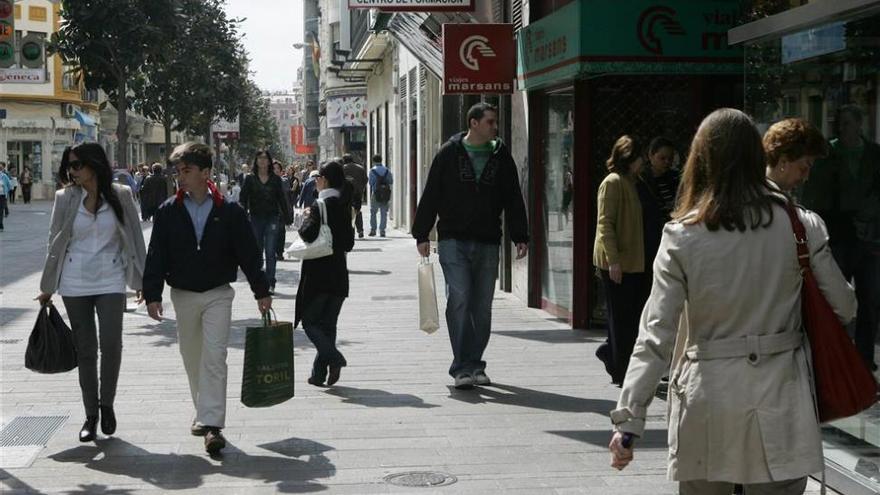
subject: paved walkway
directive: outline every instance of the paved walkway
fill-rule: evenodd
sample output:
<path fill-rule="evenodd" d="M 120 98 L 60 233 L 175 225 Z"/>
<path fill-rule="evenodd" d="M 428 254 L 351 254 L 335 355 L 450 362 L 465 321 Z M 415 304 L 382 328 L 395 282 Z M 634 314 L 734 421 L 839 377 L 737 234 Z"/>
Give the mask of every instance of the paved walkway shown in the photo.
<path fill-rule="evenodd" d="M 676 486 L 665 480 L 665 403 L 658 401 L 650 408 L 648 434 L 640 444 L 635 463 L 621 474 L 608 467 L 609 412 L 618 394 L 593 355 L 601 332 L 572 331 L 543 312 L 527 308 L 512 295 L 498 293 L 494 308 L 494 334 L 488 350 L 488 373 L 497 385 L 470 391 L 456 391 L 446 373 L 451 356 L 445 329 L 428 336 L 417 329 L 416 273 L 417 255 L 410 237 L 396 231 L 391 238 L 358 241 L 350 259 L 352 294 L 343 308 L 340 325 L 341 349 L 349 362 L 337 387 L 322 390 L 305 384 L 314 350 L 300 329 L 296 333 L 297 396 L 284 404 L 266 409 L 247 409 L 239 403 L 245 325 L 259 321 L 255 303 L 244 282 L 235 284 L 234 326 L 229 355 L 230 369 L 227 438 L 232 443 L 221 460 L 205 456 L 200 438 L 189 436 L 192 408 L 176 340 L 172 309 L 165 308 L 169 320 L 158 325 L 139 312 L 125 314 L 124 356 L 116 407 L 120 427 L 115 437 L 81 445 L 76 437 L 84 419 L 75 372 L 57 375 L 39 375 L 23 369 L 23 355 L 37 309 L 31 299 L 36 295 L 49 219 L 47 202 L 27 207 L 15 205 L 0 239 L 0 423 L 7 426 L 37 415 L 41 433 L 53 416 L 62 425 L 44 441 L 24 439 L 18 447 L 0 447 L 0 492 L 5 493 L 129 494 L 134 493 L 300 493 L 324 491 L 335 494 L 418 493 L 628 494 L 673 494 Z M 281 320 L 292 319 L 299 262 L 281 262 L 275 307 Z M 428 470 L 454 476 L 458 482 L 435 488 L 401 488 L 384 482 L 386 475 Z"/>

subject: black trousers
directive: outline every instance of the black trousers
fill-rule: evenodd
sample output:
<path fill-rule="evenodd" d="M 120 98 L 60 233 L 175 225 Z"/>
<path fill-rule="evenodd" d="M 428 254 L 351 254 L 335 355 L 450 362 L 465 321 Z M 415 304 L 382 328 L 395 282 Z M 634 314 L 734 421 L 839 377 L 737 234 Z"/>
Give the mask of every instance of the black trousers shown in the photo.
<path fill-rule="evenodd" d="M 343 354 L 336 348 L 337 326 L 338 318 L 345 298 L 327 293 L 321 293 L 311 296 L 305 306 L 301 318 L 302 324 L 306 334 L 317 350 L 317 354 L 313 362 L 312 377 L 322 381 L 326 378 L 329 367 L 343 367 L 347 364 Z"/>
<path fill-rule="evenodd" d="M 621 284 L 614 283 L 611 279 L 608 271 L 600 270 L 604 288 L 606 293 L 606 300 L 608 311 L 608 341 L 600 347 L 596 354 L 606 363 L 606 369 L 612 377 L 612 382 L 616 384 L 622 384 L 639 330 L 639 321 L 645 300 L 645 273 L 624 273 Z"/>
<path fill-rule="evenodd" d="M 358 203 L 353 203 L 352 206 L 355 224 L 355 229 L 357 233 L 362 235 L 364 231 L 364 227 L 362 211 L 362 205 L 359 201 Z"/>
<path fill-rule="evenodd" d="M 22 184 L 22 188 L 23 200 L 25 204 L 26 204 L 30 203 L 31 199 L 31 189 L 32 185 L 30 184 Z"/>
<path fill-rule="evenodd" d="M 832 253 L 845 278 L 854 283 L 858 306 L 857 313 L 854 343 L 868 366 L 874 363 L 875 345 L 880 318 L 878 318 L 878 303 L 880 303 L 880 255 L 874 253 L 868 245 L 858 242 L 850 243 L 831 243 Z"/>

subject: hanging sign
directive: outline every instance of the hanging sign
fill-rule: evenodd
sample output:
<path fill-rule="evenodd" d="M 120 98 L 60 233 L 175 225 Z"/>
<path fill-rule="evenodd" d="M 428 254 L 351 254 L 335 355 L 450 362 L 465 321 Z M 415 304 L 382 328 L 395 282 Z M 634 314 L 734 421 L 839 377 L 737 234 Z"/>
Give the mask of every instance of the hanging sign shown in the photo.
<path fill-rule="evenodd" d="M 475 8 L 475 0 L 348 0 L 349 9 L 365 9 L 376 8 L 383 11 L 473 11 Z"/>
<path fill-rule="evenodd" d="M 466 24 L 443 24 L 443 94 L 509 94 L 513 93 L 516 74 L 516 46 L 512 24 L 489 24 L 470 23 Z"/>

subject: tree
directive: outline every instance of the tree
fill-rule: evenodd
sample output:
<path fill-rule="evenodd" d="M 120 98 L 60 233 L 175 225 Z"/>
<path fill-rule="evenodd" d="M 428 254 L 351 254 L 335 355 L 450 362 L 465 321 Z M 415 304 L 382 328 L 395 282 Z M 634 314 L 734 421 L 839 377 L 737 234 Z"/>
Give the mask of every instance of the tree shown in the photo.
<path fill-rule="evenodd" d="M 242 94 L 240 112 L 240 131 L 239 140 L 236 146 L 236 151 L 239 156 L 246 157 L 252 157 L 258 149 L 268 149 L 275 156 L 281 156 L 277 123 L 272 116 L 269 106 L 269 99 L 264 96 L 258 86 L 253 81 L 248 80 L 245 90 Z"/>
<path fill-rule="evenodd" d="M 187 131 L 193 134 L 205 134 L 210 131 L 210 126 L 219 116 L 232 121 L 238 116 L 241 97 L 247 82 L 247 60 L 239 40 L 238 19 L 228 19 L 219 0 L 181 0 L 179 25 L 176 30 L 173 43 L 168 43 L 165 59 L 161 62 L 144 67 L 144 77 L 138 81 L 135 92 L 139 95 L 134 107 L 144 115 L 162 123 L 165 128 L 166 153 L 170 153 L 171 130 Z"/>
<path fill-rule="evenodd" d="M 49 51 L 56 54 L 80 76 L 88 89 L 104 89 L 118 113 L 117 133 L 118 147 L 117 161 L 121 167 L 128 167 L 128 133 L 127 110 L 131 108 L 132 98 L 129 92 L 133 83 L 143 76 L 143 67 L 162 62 L 167 48 L 165 43 L 177 22 L 176 0 L 62 0 L 60 29 L 54 33 L 49 44 Z"/>

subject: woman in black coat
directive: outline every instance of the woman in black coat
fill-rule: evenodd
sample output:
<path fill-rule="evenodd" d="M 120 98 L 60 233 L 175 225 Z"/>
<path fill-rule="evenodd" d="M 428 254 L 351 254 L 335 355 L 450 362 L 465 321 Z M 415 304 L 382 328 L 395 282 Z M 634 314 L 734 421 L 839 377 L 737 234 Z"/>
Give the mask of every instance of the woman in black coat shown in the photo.
<path fill-rule="evenodd" d="M 345 358 L 336 347 L 337 321 L 343 303 L 349 292 L 349 282 L 346 255 L 354 247 L 354 233 L 351 216 L 349 195 L 344 193 L 346 182 L 341 163 L 329 162 L 321 167 L 316 181 L 320 201 L 324 202 L 333 239 L 333 255 L 302 261 L 301 275 L 296 301 L 295 328 L 301 321 L 307 335 L 318 351 L 308 383 L 317 386 L 331 386 L 339 380 L 341 368 L 347 365 Z M 321 224 L 320 206 L 316 202 L 306 213 L 299 234 L 304 241 L 312 242 L 318 237 Z"/>

